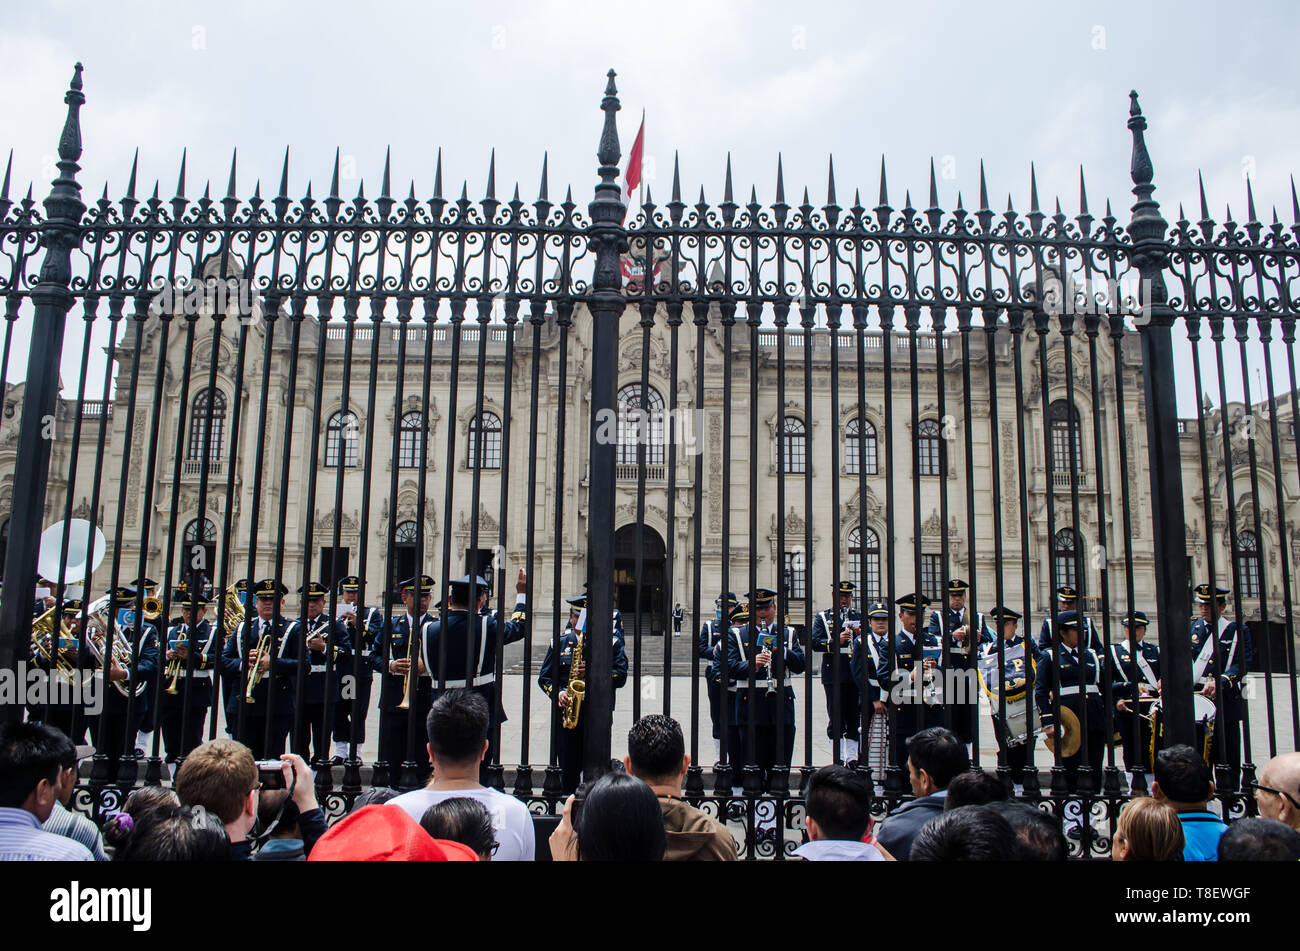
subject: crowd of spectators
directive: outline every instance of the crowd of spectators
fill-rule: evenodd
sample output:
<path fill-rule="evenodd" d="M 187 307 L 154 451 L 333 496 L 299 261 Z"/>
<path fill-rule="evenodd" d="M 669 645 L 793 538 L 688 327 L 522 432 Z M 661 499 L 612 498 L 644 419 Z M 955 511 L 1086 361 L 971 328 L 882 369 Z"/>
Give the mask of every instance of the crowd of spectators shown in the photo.
<path fill-rule="evenodd" d="M 301 757 L 285 753 L 278 764 L 257 764 L 248 748 L 231 740 L 210 740 L 185 758 L 172 787 L 137 787 L 101 827 L 70 807 L 76 788 L 78 752 L 68 737 L 45 724 L 11 723 L 0 726 L 0 860 L 229 861 L 520 861 L 733 861 L 739 849 L 728 827 L 683 799 L 683 783 L 691 764 L 679 724 L 668 716 L 644 716 L 629 733 L 625 760 L 566 800 L 559 820 L 534 817 L 520 800 L 479 784 L 480 764 L 488 748 L 489 711 L 483 699 L 471 691 L 451 690 L 438 697 L 426 720 L 431 778 L 424 789 L 407 792 L 373 788 L 357 798 L 350 813 L 329 825 L 316 797 L 315 778 Z M 997 774 L 972 768 L 960 738 L 938 726 L 909 738 L 907 765 L 913 798 L 879 823 L 872 785 L 860 772 L 830 765 L 812 774 L 804 791 L 806 841 L 791 852 L 794 859 L 814 861 L 1065 861 L 1068 827 L 1054 813 L 1011 798 Z M 1258 815 L 1226 824 L 1210 809 L 1215 791 L 1211 770 L 1190 746 L 1163 749 L 1156 758 L 1151 796 L 1131 799 L 1120 810 L 1109 850 L 1113 861 L 1300 861 L 1300 753 L 1282 754 L 1266 764 L 1253 786 Z"/>

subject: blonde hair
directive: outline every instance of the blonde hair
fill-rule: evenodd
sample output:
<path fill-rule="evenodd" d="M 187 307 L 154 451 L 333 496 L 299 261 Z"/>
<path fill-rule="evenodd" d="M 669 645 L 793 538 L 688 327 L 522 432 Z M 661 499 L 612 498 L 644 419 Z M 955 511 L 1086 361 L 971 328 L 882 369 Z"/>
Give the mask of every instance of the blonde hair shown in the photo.
<path fill-rule="evenodd" d="M 1128 845 L 1126 861 L 1181 861 L 1184 847 L 1184 835 L 1177 811 L 1169 804 L 1146 797 L 1137 797 L 1125 804 L 1121 810 L 1115 835 L 1116 842 L 1122 837 Z"/>

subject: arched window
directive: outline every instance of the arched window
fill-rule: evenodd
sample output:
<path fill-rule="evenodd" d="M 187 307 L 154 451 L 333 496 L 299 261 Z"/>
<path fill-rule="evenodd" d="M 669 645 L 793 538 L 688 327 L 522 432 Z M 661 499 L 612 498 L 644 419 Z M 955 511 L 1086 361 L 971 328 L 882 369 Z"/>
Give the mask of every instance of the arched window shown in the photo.
<path fill-rule="evenodd" d="M 178 579 L 188 583 L 196 573 L 202 579 L 204 596 L 210 595 L 211 583 L 216 574 L 216 543 L 217 533 L 215 525 L 211 519 L 205 518 L 203 522 L 202 536 L 200 536 L 197 519 L 190 521 L 184 530 Z"/>
<path fill-rule="evenodd" d="M 938 422 L 932 419 L 920 420 L 917 433 L 919 450 L 919 475 L 924 476 L 940 476 L 940 460 L 939 453 L 941 430 Z"/>
<path fill-rule="evenodd" d="M 782 429 L 783 437 L 782 472 L 789 474 L 802 474 L 806 472 L 807 439 L 805 423 L 797 417 L 787 416 L 783 418 Z"/>
<path fill-rule="evenodd" d="M 394 542 L 393 559 L 390 565 L 390 597 L 400 606 L 400 585 L 402 581 L 412 577 L 417 573 L 416 562 L 416 551 L 418 535 L 417 522 L 408 520 L 397 524 L 394 531 Z M 424 556 L 429 557 L 429 543 L 426 538 Z"/>
<path fill-rule="evenodd" d="M 880 597 L 880 551 L 878 534 L 868 527 L 865 533 L 865 545 L 862 532 L 856 526 L 848 535 L 848 574 L 845 579 L 853 582 L 858 585 L 860 610 L 865 610 L 866 603 Z M 863 560 L 865 556 L 865 588 L 863 584 Z"/>
<path fill-rule="evenodd" d="M 1258 538 L 1252 531 L 1242 531 L 1236 535 L 1235 555 L 1241 595 L 1244 598 L 1256 599 L 1260 597 L 1261 584 L 1260 573 L 1260 556 Z"/>
<path fill-rule="evenodd" d="M 618 429 L 617 463 L 621 465 L 636 465 L 638 461 L 638 446 L 645 445 L 645 460 L 647 465 L 662 465 L 665 459 L 664 446 L 664 400 L 653 387 L 647 388 L 643 397 L 640 383 L 623 386 L 617 393 Z"/>
<path fill-rule="evenodd" d="M 205 442 L 208 443 L 208 461 L 217 461 L 222 458 L 226 409 L 226 400 L 221 390 L 205 389 L 198 392 L 193 398 L 189 440 L 186 459 L 200 462 L 203 458 Z"/>
<path fill-rule="evenodd" d="M 470 422 L 468 465 L 471 469 L 477 468 L 486 469 L 500 469 L 502 460 L 502 426 L 500 417 L 490 411 L 485 411 Z"/>
<path fill-rule="evenodd" d="M 411 411 L 402 415 L 400 422 L 399 437 L 399 468 L 421 468 L 426 461 L 425 446 L 425 435 L 426 429 L 423 423 L 423 414 L 419 411 Z"/>
<path fill-rule="evenodd" d="M 1079 413 L 1066 400 L 1057 400 L 1049 406 L 1048 417 L 1050 430 L 1051 462 L 1051 472 L 1056 473 L 1082 472 L 1084 468 Z M 1074 451 L 1073 466 L 1071 456 L 1071 438 L 1073 441 Z"/>
<path fill-rule="evenodd" d="M 1064 528 L 1057 531 L 1053 540 L 1052 560 L 1053 566 L 1053 589 L 1068 585 L 1075 588 L 1081 598 L 1084 594 L 1083 547 L 1082 539 L 1076 531 L 1071 528 Z"/>
<path fill-rule="evenodd" d="M 340 466 L 355 467 L 358 461 L 359 424 L 356 415 L 348 411 L 338 411 L 330 418 L 327 427 L 325 457 L 325 467 L 332 468 Z"/>
<path fill-rule="evenodd" d="M 863 452 L 865 448 L 865 473 L 869 475 L 877 475 L 877 437 L 874 425 L 869 421 L 854 418 L 848 422 L 845 431 L 845 462 L 847 474 L 858 475 Z"/>

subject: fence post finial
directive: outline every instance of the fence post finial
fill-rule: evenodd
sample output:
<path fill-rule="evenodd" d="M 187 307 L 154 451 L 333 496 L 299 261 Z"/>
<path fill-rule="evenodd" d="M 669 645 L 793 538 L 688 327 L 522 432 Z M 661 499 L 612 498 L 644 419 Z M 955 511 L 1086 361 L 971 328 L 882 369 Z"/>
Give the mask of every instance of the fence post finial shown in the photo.
<path fill-rule="evenodd" d="M 1181 453 L 1177 432 L 1176 378 L 1171 329 L 1176 315 L 1168 305 L 1164 273 L 1172 250 L 1166 237 L 1167 225 L 1154 198 L 1153 165 L 1143 136 L 1147 124 L 1134 90 L 1130 95 L 1128 127 L 1132 134 L 1131 176 L 1136 200 L 1128 229 L 1130 262 L 1140 276 L 1140 312 L 1132 318 L 1140 333 L 1149 455 L 1159 640 L 1161 647 L 1164 713 L 1169 744 L 1193 743 L 1192 661 L 1189 635 L 1191 582 L 1186 554 L 1186 533 Z"/>
<path fill-rule="evenodd" d="M 17 661 L 27 658 L 32 618 L 30 610 L 37 579 L 37 559 L 43 523 L 52 444 L 46 433 L 56 418 L 62 345 L 67 315 L 75 299 L 71 291 L 71 253 L 81 240 L 81 221 L 86 209 L 76 175 L 82 150 L 79 111 L 85 100 L 82 90 L 82 65 L 78 62 L 64 100 L 68 108 L 58 147 L 58 175 L 44 204 L 47 216 L 40 228 L 40 242 L 46 251 L 37 282 L 30 292 L 33 306 L 32 332 L 14 469 L 9 540 L 3 574 L 3 595 L 0 599 L 0 670 L 15 670 Z M 0 720 L 15 721 L 23 718 L 22 704 L 0 704 Z M 64 584 L 81 580 L 56 578 L 56 597 L 62 597 Z"/>

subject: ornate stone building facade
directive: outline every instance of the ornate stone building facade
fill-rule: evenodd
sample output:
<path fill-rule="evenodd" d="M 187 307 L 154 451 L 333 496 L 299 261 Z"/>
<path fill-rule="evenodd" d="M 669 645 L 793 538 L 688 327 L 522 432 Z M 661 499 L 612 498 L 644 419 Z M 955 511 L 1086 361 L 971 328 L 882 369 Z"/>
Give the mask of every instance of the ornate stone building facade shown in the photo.
<path fill-rule="evenodd" d="M 645 354 L 639 314 L 626 311 L 620 334 L 616 593 L 624 614 L 636 615 L 638 435 L 646 447 L 645 489 L 640 541 L 643 622 L 661 632 L 676 601 L 691 609 L 699 518 L 700 611 L 707 616 L 722 582 L 724 478 L 730 481 L 729 589 L 746 591 L 752 557 L 759 586 L 787 585 L 792 622 L 804 624 L 808 606 L 825 607 L 833 575 L 865 583 L 870 596 L 921 590 L 935 597 L 947 576 L 970 579 L 978 608 L 992 607 L 1000 586 L 1005 602 L 1041 618 L 1057 583 L 1074 583 L 1095 615 L 1107 603 L 1115 637 L 1127 602 L 1125 558 L 1131 556 L 1134 603 L 1156 621 L 1140 354 L 1136 334 L 1123 339 L 1124 419 L 1117 419 L 1113 349 L 1105 337 L 1097 347 L 1098 402 L 1093 403 L 1087 338 L 1073 340 L 1073 411 L 1067 396 L 1064 343 L 1055 330 L 1048 336 L 1046 398 L 1033 328 L 1023 334 L 1018 398 L 1012 334 L 1000 330 L 990 354 L 982 329 L 970 333 L 969 403 L 964 394 L 961 335 L 945 335 L 941 401 L 934 334 L 917 336 L 917 407 L 912 411 L 909 336 L 865 333 L 864 407 L 858 405 L 857 336 L 839 331 L 838 393 L 831 393 L 831 332 L 811 331 L 811 406 L 805 402 L 804 332 L 785 330 L 784 403 L 779 400 L 778 330 L 734 324 L 729 352 L 717 313 L 707 320 L 701 356 L 689 303 L 675 344 L 663 312 L 654 320 Z M 105 436 L 96 520 L 109 540 L 110 555 L 93 580 L 105 587 L 117 544 L 121 578 L 178 576 L 196 544 L 214 579 L 247 576 L 253 511 L 258 519 L 254 577 L 271 574 L 280 555 L 290 590 L 311 577 L 364 573 L 372 603 L 390 582 L 415 572 L 418 547 L 425 572 L 440 580 L 495 563 L 509 584 L 531 554 L 538 630 L 550 632 L 554 601 L 580 591 L 589 570 L 586 548 L 591 316 L 579 304 L 567 329 L 553 312 L 536 329 L 525 320 L 515 327 L 510 365 L 504 323 L 463 324 L 453 406 L 450 324 L 409 325 L 399 400 L 397 323 L 355 322 L 347 399 L 342 398 L 346 322 L 331 320 L 321 355 L 317 320 L 304 318 L 295 362 L 287 320 L 277 320 L 266 367 L 266 322 L 249 325 L 240 368 L 239 324 L 228 322 L 217 344 L 215 388 L 208 388 L 213 322 L 197 320 L 186 385 L 186 334 L 178 321 L 163 349 L 161 320 L 147 322 L 137 363 L 129 330 L 114 351 L 114 398 L 82 403 L 64 401 L 57 420 L 44 524 L 64 518 L 71 472 L 74 517 L 90 516 L 99 440 Z M 1221 414 L 1206 410 L 1214 537 L 1207 537 L 1197 420 L 1181 423 L 1190 574 L 1204 579 L 1211 544 L 1219 582 L 1240 587 L 1246 616 L 1258 620 L 1262 598 L 1278 633 L 1285 618 L 1280 545 L 1300 563 L 1300 539 L 1279 537 L 1267 406 L 1255 406 L 1258 528 L 1244 406 L 1227 410 L 1238 531 L 1229 532 Z M 1299 524 L 1289 400 L 1279 399 L 1285 524 Z M 0 473 L 12 474 L 22 384 L 7 386 L 0 439 Z M 209 401 L 212 427 L 203 524 L 197 519 Z M 1124 432 L 1131 531 L 1125 535 L 1119 444 Z M 7 527 L 10 477 L 0 484 L 0 522 Z M 751 350 L 757 348 L 758 402 L 750 401 Z M 990 375 L 996 382 L 997 432 L 990 432 Z M 860 441 L 866 441 L 866 498 L 860 498 Z M 483 379 L 478 374 L 480 325 L 485 328 Z M 476 478 L 478 537 L 471 539 Z M 723 367 L 730 361 L 731 392 L 726 400 Z M 778 428 L 786 433 L 785 459 L 778 452 Z M 425 343 L 431 362 L 425 406 Z M 751 513 L 751 460 L 758 470 Z M 261 473 L 257 473 L 259 430 L 264 439 Z M 641 400 L 643 360 L 650 392 Z M 538 405 L 530 403 L 535 364 Z"/>

